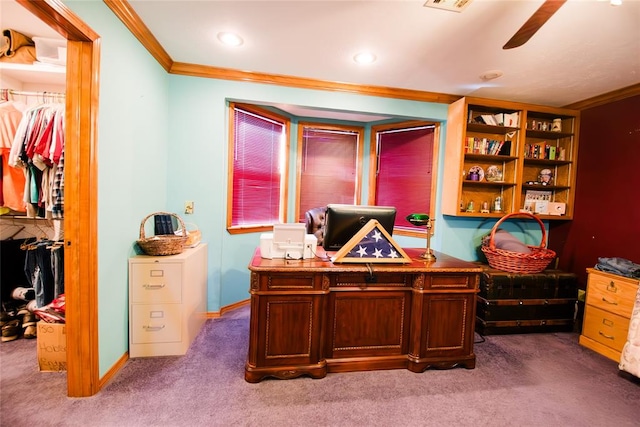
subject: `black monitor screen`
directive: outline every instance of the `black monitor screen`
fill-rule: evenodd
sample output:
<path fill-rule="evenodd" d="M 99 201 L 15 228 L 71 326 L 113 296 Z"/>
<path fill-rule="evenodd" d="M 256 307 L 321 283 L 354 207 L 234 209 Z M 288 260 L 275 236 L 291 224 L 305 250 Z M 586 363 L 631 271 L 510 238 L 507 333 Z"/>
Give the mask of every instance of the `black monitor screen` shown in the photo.
<path fill-rule="evenodd" d="M 326 251 L 336 251 L 340 249 L 365 225 L 372 219 L 376 219 L 387 232 L 392 236 L 396 213 L 396 208 L 388 206 L 348 205 L 340 204 L 328 204 L 327 208 L 323 246 Z"/>

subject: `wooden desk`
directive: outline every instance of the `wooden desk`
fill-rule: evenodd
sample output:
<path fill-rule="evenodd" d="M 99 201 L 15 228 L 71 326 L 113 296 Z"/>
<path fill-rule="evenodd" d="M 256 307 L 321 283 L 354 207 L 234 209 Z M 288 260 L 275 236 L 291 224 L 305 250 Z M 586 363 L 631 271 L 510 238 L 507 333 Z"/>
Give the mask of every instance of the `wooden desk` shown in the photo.
<path fill-rule="evenodd" d="M 419 257 L 424 249 L 403 249 L 412 260 L 410 264 L 352 264 L 334 264 L 328 260 L 322 248 L 318 247 L 318 258 L 306 260 L 262 259 L 258 248 L 249 266 L 251 273 L 251 307 L 249 351 L 245 371 L 246 382 L 258 382 L 268 376 L 285 379 L 306 375 L 320 379 L 330 372 L 405 368 L 420 373 L 428 368 L 476 367 L 473 349 L 476 296 L 482 269 L 474 264 L 439 253 L 435 262 L 426 262 Z"/>

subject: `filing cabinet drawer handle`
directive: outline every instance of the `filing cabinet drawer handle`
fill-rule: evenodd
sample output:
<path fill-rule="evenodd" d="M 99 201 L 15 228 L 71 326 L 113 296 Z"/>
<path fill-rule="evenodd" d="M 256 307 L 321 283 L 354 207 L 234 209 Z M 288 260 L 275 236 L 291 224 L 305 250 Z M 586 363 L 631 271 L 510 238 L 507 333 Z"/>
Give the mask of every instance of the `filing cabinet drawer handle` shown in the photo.
<path fill-rule="evenodd" d="M 161 289 L 165 287 L 167 285 L 163 284 L 144 284 L 143 287 L 150 290 L 157 289 Z"/>
<path fill-rule="evenodd" d="M 615 338 L 616 337 L 603 333 L 602 331 L 598 331 L 598 333 L 602 336 L 607 339 L 614 340 Z"/>
<path fill-rule="evenodd" d="M 165 328 L 165 325 L 158 326 L 154 326 L 146 325 L 142 328 L 149 332 L 151 332 L 161 330 Z"/>
<path fill-rule="evenodd" d="M 614 305 L 618 305 L 618 302 L 612 301 L 607 300 L 605 297 L 602 297 L 602 301 L 608 304 Z"/>

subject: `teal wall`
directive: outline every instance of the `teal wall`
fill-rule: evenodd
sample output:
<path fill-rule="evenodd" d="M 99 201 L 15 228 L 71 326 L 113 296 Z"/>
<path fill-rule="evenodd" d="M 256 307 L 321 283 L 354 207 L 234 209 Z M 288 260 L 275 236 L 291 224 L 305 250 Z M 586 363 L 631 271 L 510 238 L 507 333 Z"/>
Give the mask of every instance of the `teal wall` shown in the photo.
<path fill-rule="evenodd" d="M 98 1 L 65 1 L 101 37 L 100 106 L 98 126 L 99 190 L 98 246 L 100 375 L 104 375 L 128 349 L 128 258 L 133 254 L 141 220 L 148 214 L 163 210 L 179 213 L 186 222 L 196 224 L 209 246 L 208 275 L 208 308 L 211 313 L 248 298 L 249 280 L 248 263 L 259 241 L 259 234 L 229 235 L 226 230 L 226 205 L 228 137 L 227 102 L 279 103 L 404 117 L 446 122 L 447 105 L 259 84 L 173 75 L 168 75 L 104 4 Z M 476 248 L 482 235 L 489 232 L 494 222 L 436 216 L 433 248 L 466 260 L 477 260 Z M 442 191 L 443 158 L 446 132 L 442 126 L 438 173 L 437 212 Z M 528 243 L 539 243 L 539 227 L 527 223 L 520 236 Z M 397 242 L 404 247 L 424 247 L 425 240 L 399 236 Z M 295 163 L 292 158 L 290 166 L 290 198 L 295 192 Z M 194 215 L 182 215 L 185 200 L 195 201 Z M 290 199 L 288 220 L 293 221 L 293 198 Z M 362 202 L 366 204 L 367 180 L 363 184 Z M 295 153 L 295 119 L 291 146 Z M 365 150 L 368 154 L 368 128 Z M 364 172 L 368 172 L 368 157 Z"/>
<path fill-rule="evenodd" d="M 165 71 L 106 6 L 102 1 L 64 1 L 70 8 L 101 37 L 99 118 L 98 123 L 98 297 L 99 367 L 101 377 L 128 351 L 128 258 L 135 254 L 135 242 L 139 235 L 139 227 L 143 218 L 150 213 L 167 209 L 167 181 L 171 171 L 168 167 L 171 151 L 167 130 L 170 102 L 168 76 Z"/>

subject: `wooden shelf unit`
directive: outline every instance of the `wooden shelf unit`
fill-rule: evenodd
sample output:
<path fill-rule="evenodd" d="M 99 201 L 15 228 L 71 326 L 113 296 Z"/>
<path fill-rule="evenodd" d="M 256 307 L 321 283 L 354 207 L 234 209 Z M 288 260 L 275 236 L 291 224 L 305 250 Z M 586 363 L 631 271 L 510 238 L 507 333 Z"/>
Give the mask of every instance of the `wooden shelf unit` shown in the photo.
<path fill-rule="evenodd" d="M 512 102 L 466 97 L 450 105 L 448 115 L 442 206 L 443 214 L 464 217 L 498 217 L 524 209 L 527 190 L 543 190 L 551 192 L 551 202 L 566 203 L 566 211 L 564 215 L 539 214 L 541 219 L 572 219 L 578 146 L 579 111 Z M 497 166 L 502 172 L 502 180 L 490 182 L 485 178 L 478 181 L 469 180 L 469 169 L 477 165 L 486 173 L 490 166 Z M 549 186 L 538 183 L 540 171 L 548 168 L 554 177 Z M 518 119 L 507 126 L 499 124 L 503 116 Z M 499 196 L 501 211 L 494 211 L 494 203 Z M 499 153 L 491 149 L 497 141 L 502 143 Z M 480 212 L 485 201 L 489 206 L 489 212 Z M 467 211 L 468 204 L 473 201 L 473 211 Z M 477 123 L 484 117 L 491 124 Z M 559 131 L 549 130 L 555 125 L 560 127 Z M 494 118 L 498 124 L 493 123 Z"/>

